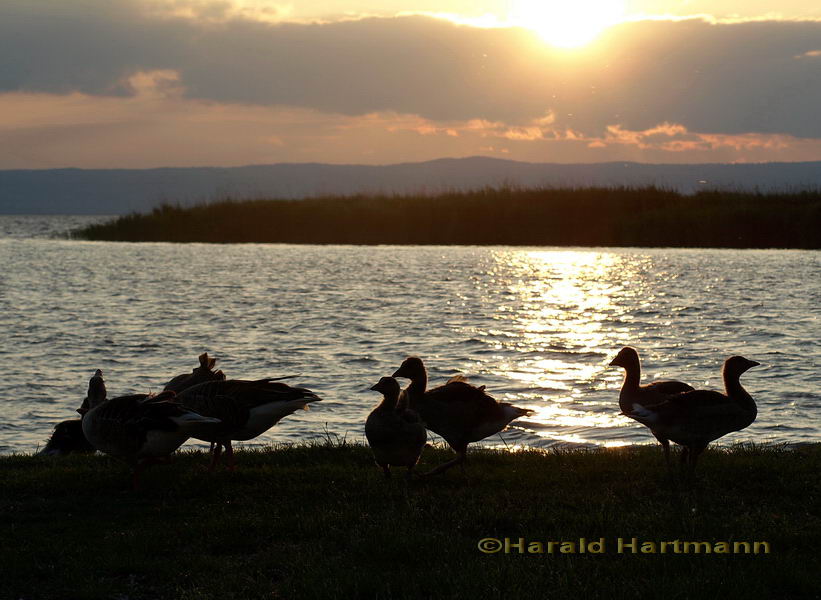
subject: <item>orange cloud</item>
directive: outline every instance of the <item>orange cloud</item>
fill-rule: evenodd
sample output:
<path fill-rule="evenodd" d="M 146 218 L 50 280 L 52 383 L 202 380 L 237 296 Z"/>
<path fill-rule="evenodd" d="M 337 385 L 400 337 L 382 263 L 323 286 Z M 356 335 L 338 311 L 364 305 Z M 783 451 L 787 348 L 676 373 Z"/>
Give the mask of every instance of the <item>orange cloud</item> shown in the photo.
<path fill-rule="evenodd" d="M 821 160 L 821 139 L 798 139 L 789 135 L 744 134 L 732 135 L 690 131 L 679 123 L 663 122 L 645 130 L 633 130 L 619 124 L 610 125 L 600 134 L 589 134 L 555 122 L 550 114 L 522 124 L 479 119 L 438 121 L 416 115 L 387 111 L 357 116 L 286 106 L 271 107 L 192 100 L 181 94 L 178 76 L 173 70 L 139 71 L 126 80 L 132 96 L 94 96 L 80 93 L 62 94 L 0 93 L 0 134 L 6 143 L 0 146 L 0 168 L 50 168 L 70 166 L 88 168 L 179 166 L 231 166 L 280 162 L 389 163 L 483 154 L 533 162 L 589 162 L 627 160 L 650 162 L 732 162 L 778 160 Z"/>
<path fill-rule="evenodd" d="M 606 135 L 602 138 L 594 138 L 589 143 L 590 147 L 604 148 L 613 144 L 633 145 L 641 149 L 655 149 L 667 152 L 682 152 L 715 150 L 724 147 L 740 151 L 755 149 L 784 150 L 799 140 L 791 136 L 772 134 L 737 134 L 733 135 L 689 132 L 683 125 L 664 122 L 648 130 L 636 131 L 627 130 L 618 125 L 608 125 Z"/>

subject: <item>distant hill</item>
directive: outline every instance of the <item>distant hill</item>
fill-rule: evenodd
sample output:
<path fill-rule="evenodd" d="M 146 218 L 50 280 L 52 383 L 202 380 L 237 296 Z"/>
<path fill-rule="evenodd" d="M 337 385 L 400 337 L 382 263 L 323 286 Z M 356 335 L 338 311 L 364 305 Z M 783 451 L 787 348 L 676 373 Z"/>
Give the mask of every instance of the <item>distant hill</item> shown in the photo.
<path fill-rule="evenodd" d="M 528 187 L 657 186 L 688 193 L 706 189 L 763 190 L 821 189 L 821 162 L 786 163 L 665 165 L 622 162 L 586 164 L 529 163 L 480 157 L 377 166 L 305 163 L 216 168 L 211 167 L 95 170 L 71 169 L 0 171 L 0 214 L 122 214 L 147 211 L 164 202 L 186 205 L 228 198 L 272 198 L 293 199 L 329 195 L 410 193 L 416 195 L 508 185 Z"/>

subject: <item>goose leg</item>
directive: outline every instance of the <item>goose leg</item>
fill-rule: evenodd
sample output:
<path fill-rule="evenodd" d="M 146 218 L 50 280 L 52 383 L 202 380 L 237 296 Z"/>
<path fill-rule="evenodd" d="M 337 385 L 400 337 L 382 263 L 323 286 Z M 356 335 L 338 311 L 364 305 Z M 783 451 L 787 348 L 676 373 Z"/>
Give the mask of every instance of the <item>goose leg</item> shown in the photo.
<path fill-rule="evenodd" d="M 691 449 L 690 458 L 690 466 L 691 474 L 693 473 L 699 456 L 703 453 L 707 446 L 706 444 L 702 445 L 695 446 Z"/>
<path fill-rule="evenodd" d="M 438 474 L 443 472 L 458 464 L 462 464 L 464 470 L 464 463 L 466 459 L 466 451 L 467 450 L 463 449 L 457 452 L 457 457 L 454 459 L 443 464 L 424 474 L 425 477 L 430 476 Z"/>
<path fill-rule="evenodd" d="M 209 468 L 209 471 L 212 472 L 214 471 L 221 455 L 222 451 L 222 444 L 217 442 L 217 443 L 211 442 L 214 444 L 214 448 Z"/>
<path fill-rule="evenodd" d="M 382 464 L 380 465 L 383 471 L 383 473 L 386 479 L 390 479 L 391 475 L 390 468 L 388 464 Z"/>
<path fill-rule="evenodd" d="M 228 470 L 232 472 L 235 471 L 236 466 L 234 456 L 231 440 L 226 440 L 225 444 L 227 465 Z"/>
<path fill-rule="evenodd" d="M 669 440 L 664 439 L 659 441 L 661 442 L 664 454 L 666 464 L 669 468 L 671 465 L 671 455 L 670 444 Z"/>
<path fill-rule="evenodd" d="M 144 458 L 132 469 L 132 487 L 134 492 L 139 491 L 139 482 L 140 474 L 150 466 L 157 464 L 166 464 L 166 461 L 156 458 Z"/>
<path fill-rule="evenodd" d="M 670 460 L 670 442 L 665 438 L 661 436 L 654 431 L 651 431 L 656 438 L 662 446 L 664 453 L 666 463 L 669 467 L 671 463 Z"/>

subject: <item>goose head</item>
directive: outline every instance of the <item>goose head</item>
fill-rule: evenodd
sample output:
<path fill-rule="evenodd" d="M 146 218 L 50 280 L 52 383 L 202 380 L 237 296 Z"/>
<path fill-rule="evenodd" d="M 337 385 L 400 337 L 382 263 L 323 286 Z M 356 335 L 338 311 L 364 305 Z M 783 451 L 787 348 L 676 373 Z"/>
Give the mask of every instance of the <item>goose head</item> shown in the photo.
<path fill-rule="evenodd" d="M 369 389 L 380 392 L 387 397 L 397 397 L 400 392 L 400 384 L 392 377 L 383 377 Z"/>
<path fill-rule="evenodd" d="M 39 453 L 40 455 L 57 456 L 61 456 L 69 454 L 73 452 L 92 452 L 95 450 L 86 439 L 82 430 L 82 421 L 79 419 L 63 421 L 55 426 L 53 433 L 47 444 Z"/>
<path fill-rule="evenodd" d="M 200 365 L 192 370 L 192 375 L 198 379 L 203 381 L 220 380 L 225 380 L 225 375 L 221 370 L 213 371 L 217 358 L 209 357 L 207 351 L 198 357 Z"/>
<path fill-rule="evenodd" d="M 400 377 L 410 379 L 412 380 L 426 375 L 425 367 L 421 359 L 414 356 L 412 356 L 405 359 L 400 366 L 391 377 Z"/>
<path fill-rule="evenodd" d="M 725 376 L 732 377 L 740 377 L 741 374 L 754 367 L 760 365 L 759 362 L 747 359 L 741 356 L 736 355 L 728 358 L 724 363 L 722 371 Z"/>
<path fill-rule="evenodd" d="M 98 368 L 92 377 L 89 381 L 87 396 L 82 405 L 77 411 L 79 414 L 84 415 L 90 410 L 94 408 L 106 400 L 107 396 L 107 392 L 103 376 L 103 372 Z"/>
<path fill-rule="evenodd" d="M 618 366 L 626 369 L 633 368 L 639 365 L 639 358 L 638 353 L 633 347 L 623 347 L 613 360 L 609 364 L 609 366 Z"/>

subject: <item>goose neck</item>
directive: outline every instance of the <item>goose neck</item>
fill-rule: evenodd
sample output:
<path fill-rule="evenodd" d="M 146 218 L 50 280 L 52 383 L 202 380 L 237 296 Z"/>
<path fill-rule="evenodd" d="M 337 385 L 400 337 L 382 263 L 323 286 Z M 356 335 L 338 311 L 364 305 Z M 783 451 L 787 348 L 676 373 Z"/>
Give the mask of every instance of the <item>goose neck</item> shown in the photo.
<path fill-rule="evenodd" d="M 395 410 L 397 405 L 398 399 L 398 394 L 392 394 L 388 393 L 383 395 L 383 398 L 380 404 L 378 405 L 377 410 L 391 412 Z"/>
<path fill-rule="evenodd" d="M 411 396 L 418 397 L 425 393 L 427 384 L 427 375 L 425 371 L 420 372 L 411 377 L 411 382 L 408 387 L 408 391 Z"/>
<path fill-rule="evenodd" d="M 748 392 L 743 387 L 740 382 L 740 374 L 730 373 L 725 372 L 723 376 L 726 396 L 737 402 L 745 409 L 757 412 L 757 408 L 755 402 Z"/>
<path fill-rule="evenodd" d="M 638 390 L 640 386 L 641 371 L 640 364 L 636 361 L 635 363 L 631 362 L 624 366 L 625 374 L 624 373 L 623 389 L 628 390 Z"/>

